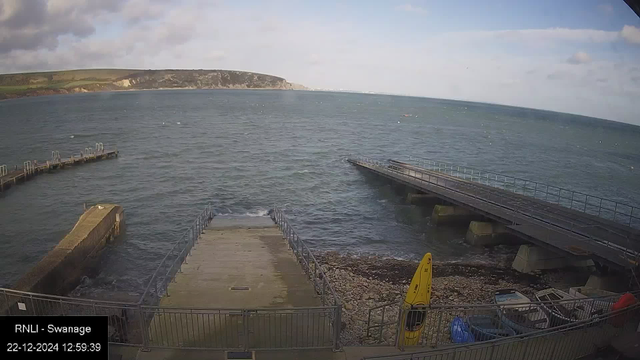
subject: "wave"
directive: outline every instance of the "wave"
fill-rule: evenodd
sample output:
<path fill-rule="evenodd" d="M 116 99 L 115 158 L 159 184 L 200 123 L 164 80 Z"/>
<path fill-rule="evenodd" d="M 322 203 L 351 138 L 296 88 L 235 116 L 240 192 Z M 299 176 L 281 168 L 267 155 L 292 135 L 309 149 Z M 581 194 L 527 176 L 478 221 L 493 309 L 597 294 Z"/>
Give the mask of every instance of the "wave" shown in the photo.
<path fill-rule="evenodd" d="M 241 215 L 252 217 L 260 217 L 267 216 L 269 212 L 268 210 L 259 209 L 254 212 L 248 212 Z"/>
<path fill-rule="evenodd" d="M 259 208 L 253 211 L 241 212 L 235 212 L 225 207 L 224 209 L 216 211 L 216 216 L 227 217 L 240 217 L 244 216 L 249 217 L 263 217 L 269 215 L 269 210 L 264 210 L 266 209 Z"/>

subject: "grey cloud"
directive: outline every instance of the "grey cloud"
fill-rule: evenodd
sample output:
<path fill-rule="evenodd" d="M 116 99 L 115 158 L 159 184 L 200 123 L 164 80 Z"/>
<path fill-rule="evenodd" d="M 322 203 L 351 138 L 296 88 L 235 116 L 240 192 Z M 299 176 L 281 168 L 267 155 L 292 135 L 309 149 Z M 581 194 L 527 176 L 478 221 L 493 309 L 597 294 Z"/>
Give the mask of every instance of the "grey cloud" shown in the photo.
<path fill-rule="evenodd" d="M 23 50 L 35 49 L 35 48 L 40 47 L 52 50 L 58 45 L 58 41 L 56 37 L 50 35 L 45 32 L 39 31 L 34 32 L 26 30 L 27 31 L 19 30 L 14 32 L 0 34 L 0 54 L 4 54 L 16 49 Z"/>
<path fill-rule="evenodd" d="M 171 0 L 128 0 L 122 9 L 122 16 L 131 24 L 135 24 L 147 20 L 152 20 L 160 18 L 166 11 L 165 5 L 171 2 Z"/>
<path fill-rule="evenodd" d="M 2 3 L 2 20 L 0 20 L 0 26 L 16 29 L 22 29 L 28 26 L 37 24 L 45 20 L 47 9 L 47 3 L 43 0 L 20 1 L 18 0 L 4 0 Z"/>
<path fill-rule="evenodd" d="M 120 11 L 125 0 L 101 1 L 79 0 L 0 0 L 0 54 L 5 54 L 12 51 L 21 50 L 53 49 L 58 46 L 58 37 L 67 34 L 82 38 L 89 36 L 95 32 L 94 20 L 98 14 Z"/>

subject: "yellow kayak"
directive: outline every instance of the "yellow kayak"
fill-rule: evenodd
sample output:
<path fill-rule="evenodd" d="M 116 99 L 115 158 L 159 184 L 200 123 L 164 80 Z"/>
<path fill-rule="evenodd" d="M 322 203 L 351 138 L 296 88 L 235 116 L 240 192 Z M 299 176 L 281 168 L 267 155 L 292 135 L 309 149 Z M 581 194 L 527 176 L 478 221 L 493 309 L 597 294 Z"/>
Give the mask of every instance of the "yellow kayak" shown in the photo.
<path fill-rule="evenodd" d="M 412 279 L 403 304 L 403 308 L 407 310 L 404 322 L 404 345 L 417 345 L 419 341 L 421 332 L 424 326 L 425 308 L 430 303 L 432 280 L 432 254 L 427 252 L 421 261 Z"/>

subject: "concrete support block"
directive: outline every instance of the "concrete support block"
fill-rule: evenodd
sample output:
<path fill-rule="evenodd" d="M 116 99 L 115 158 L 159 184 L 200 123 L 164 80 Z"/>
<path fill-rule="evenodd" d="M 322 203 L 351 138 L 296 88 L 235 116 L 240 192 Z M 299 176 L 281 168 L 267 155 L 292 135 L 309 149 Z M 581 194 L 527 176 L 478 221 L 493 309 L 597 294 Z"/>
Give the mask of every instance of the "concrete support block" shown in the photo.
<path fill-rule="evenodd" d="M 607 296 L 615 296 L 619 294 L 609 291 L 594 288 L 585 286 L 581 287 L 573 287 L 569 288 L 569 294 L 575 297 L 580 298 L 602 297 Z"/>
<path fill-rule="evenodd" d="M 621 276 L 607 276 L 594 274 L 589 277 L 585 287 L 599 290 L 603 290 L 609 292 L 619 293 L 627 291 L 627 285 L 625 277 Z"/>
<path fill-rule="evenodd" d="M 554 269 L 569 267 L 584 267 L 593 266 L 594 264 L 592 260 L 572 260 L 560 254 L 538 247 L 531 245 L 521 245 L 512 265 L 513 268 L 518 271 L 524 273 L 529 273 L 535 270 Z"/>
<path fill-rule="evenodd" d="M 491 246 L 503 244 L 520 244 L 522 241 L 506 231 L 506 228 L 501 224 L 477 221 L 471 221 L 466 235 L 465 240 L 468 244 L 475 246 Z"/>
<path fill-rule="evenodd" d="M 476 220 L 481 220 L 482 216 L 461 207 L 455 206 L 435 205 L 432 213 L 431 220 L 431 224 L 438 226 L 441 225 L 465 224 L 471 221 Z"/>
<path fill-rule="evenodd" d="M 409 193 L 407 196 L 407 201 L 409 204 L 416 205 L 430 206 L 435 205 L 441 203 L 441 200 L 437 196 L 429 194 L 425 194 Z"/>

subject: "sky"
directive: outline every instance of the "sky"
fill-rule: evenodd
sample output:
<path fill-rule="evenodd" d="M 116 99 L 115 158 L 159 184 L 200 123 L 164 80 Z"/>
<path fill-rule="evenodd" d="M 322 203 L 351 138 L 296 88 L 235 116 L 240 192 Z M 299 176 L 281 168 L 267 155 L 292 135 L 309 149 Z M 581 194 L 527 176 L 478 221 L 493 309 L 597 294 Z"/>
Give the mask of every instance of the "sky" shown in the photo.
<path fill-rule="evenodd" d="M 364 1 L 234 0 L 0 0 L 0 73 L 85 68 L 127 68 L 222 69 L 251 71 L 276 75 L 311 88 L 378 92 L 494 103 L 573 113 L 640 125 L 637 102 L 640 97 L 640 19 L 623 1 L 591 0 L 484 0 L 414 1 L 376 0 Z"/>

